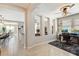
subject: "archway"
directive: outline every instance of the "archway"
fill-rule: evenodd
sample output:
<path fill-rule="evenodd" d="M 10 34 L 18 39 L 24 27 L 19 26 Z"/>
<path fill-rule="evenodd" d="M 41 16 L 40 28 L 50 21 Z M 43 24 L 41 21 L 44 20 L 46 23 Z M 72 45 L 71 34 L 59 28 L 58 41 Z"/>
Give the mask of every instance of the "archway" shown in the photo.
<path fill-rule="evenodd" d="M 23 44 L 24 47 L 24 41 L 23 37 L 21 37 L 23 33 L 24 36 L 24 21 L 25 17 L 24 14 L 25 16 L 24 9 L 20 8 L 20 7 L 6 4 L 0 4 L 0 15 L 1 15 L 5 18 L 1 20 L 2 19 L 0 19 L 5 25 L 6 30 L 7 28 L 6 32 L 9 32 L 10 29 L 12 35 L 12 31 L 13 31 L 13 35 L 11 38 L 11 36 L 10 34 L 9 40 L 7 37 L 8 41 L 7 39 L 5 42 L 9 42 L 3 45 L 7 45 L 5 46 L 9 49 L 10 55 L 13 54 L 11 55 L 15 54 L 19 44 L 19 42 Z M 15 39 L 13 36 L 14 36 L 16 37 Z M 19 34 L 20 34 L 20 35 L 19 36 Z M 21 41 L 20 42 L 20 40 L 21 40 Z M 22 46 L 22 45 L 21 44 L 21 46 Z"/>

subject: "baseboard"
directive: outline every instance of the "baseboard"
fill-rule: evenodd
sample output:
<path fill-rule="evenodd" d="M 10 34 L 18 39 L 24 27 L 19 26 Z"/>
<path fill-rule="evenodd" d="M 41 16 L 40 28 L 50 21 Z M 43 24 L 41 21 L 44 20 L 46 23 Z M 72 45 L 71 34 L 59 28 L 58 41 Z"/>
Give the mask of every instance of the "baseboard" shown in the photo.
<path fill-rule="evenodd" d="M 53 41 L 55 40 L 50 40 L 48 41 L 40 42 L 29 47 L 26 48 L 29 49 L 30 49 L 36 46 L 43 44 L 48 43 L 52 41 Z"/>

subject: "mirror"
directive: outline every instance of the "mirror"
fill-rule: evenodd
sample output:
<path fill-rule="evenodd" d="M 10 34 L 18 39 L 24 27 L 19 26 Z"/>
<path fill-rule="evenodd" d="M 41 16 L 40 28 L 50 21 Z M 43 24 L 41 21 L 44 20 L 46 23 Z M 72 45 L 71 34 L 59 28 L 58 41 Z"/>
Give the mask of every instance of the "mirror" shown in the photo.
<path fill-rule="evenodd" d="M 47 17 L 46 16 L 44 20 L 45 22 L 45 28 L 44 26 L 45 35 L 48 35 L 48 31 L 49 25 L 49 18 Z"/>
<path fill-rule="evenodd" d="M 40 36 L 40 16 L 36 15 L 38 16 L 35 16 L 35 36 Z"/>

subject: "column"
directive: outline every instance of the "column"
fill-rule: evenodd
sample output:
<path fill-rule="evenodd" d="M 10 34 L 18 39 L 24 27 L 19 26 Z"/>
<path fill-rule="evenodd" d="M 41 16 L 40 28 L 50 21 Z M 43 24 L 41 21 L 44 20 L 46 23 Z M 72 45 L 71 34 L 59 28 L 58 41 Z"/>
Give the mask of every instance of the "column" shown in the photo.
<path fill-rule="evenodd" d="M 34 22 L 32 10 L 32 5 L 29 5 L 29 6 L 26 11 L 25 14 L 25 23 L 24 21 L 25 27 L 24 25 L 25 31 L 24 29 L 25 36 L 24 43 L 25 41 L 24 47 L 26 48 L 27 46 L 27 48 L 32 46 L 35 38 L 35 28 L 34 30 L 35 26 L 34 28 Z"/>
<path fill-rule="evenodd" d="M 51 33 L 50 26 L 50 18 L 48 16 L 48 35 L 52 34 Z"/>
<path fill-rule="evenodd" d="M 44 21 L 43 16 L 40 16 L 40 28 L 41 36 L 45 35 L 44 34 Z"/>

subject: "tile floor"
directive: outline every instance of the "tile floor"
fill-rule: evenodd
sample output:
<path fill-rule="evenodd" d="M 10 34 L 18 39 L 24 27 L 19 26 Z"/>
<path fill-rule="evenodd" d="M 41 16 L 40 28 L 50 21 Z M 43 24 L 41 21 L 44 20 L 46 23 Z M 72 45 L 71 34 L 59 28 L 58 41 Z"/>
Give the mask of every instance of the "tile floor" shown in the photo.
<path fill-rule="evenodd" d="M 21 49 L 21 48 L 16 51 L 14 50 L 10 51 L 10 48 L 9 50 L 5 49 L 2 49 L 2 54 L 0 55 L 5 56 L 76 56 L 70 53 L 60 49 L 54 46 L 47 44 L 49 43 L 43 43 L 45 44 L 41 44 L 32 48 L 28 49 Z M 15 52 L 17 53 L 14 53 Z M 13 54 L 12 55 L 12 53 L 13 53 Z"/>

